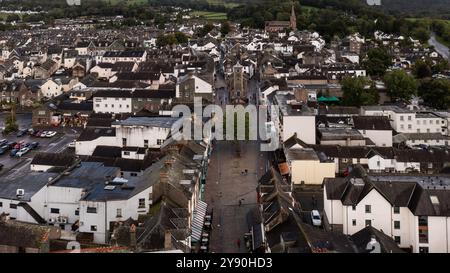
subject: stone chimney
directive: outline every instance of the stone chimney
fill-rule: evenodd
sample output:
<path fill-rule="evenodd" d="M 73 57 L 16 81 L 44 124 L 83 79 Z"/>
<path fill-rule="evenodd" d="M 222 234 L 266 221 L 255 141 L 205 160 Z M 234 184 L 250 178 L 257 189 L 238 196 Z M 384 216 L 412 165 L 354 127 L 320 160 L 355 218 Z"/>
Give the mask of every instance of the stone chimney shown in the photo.
<path fill-rule="evenodd" d="M 164 244 L 164 250 L 171 250 L 173 249 L 172 240 L 172 236 L 169 230 L 165 230 L 165 232 L 164 237 L 165 235 Z"/>
<path fill-rule="evenodd" d="M 308 93 L 306 89 L 302 88 L 295 88 L 294 91 L 295 100 L 298 102 L 301 102 L 306 103 L 308 100 Z"/>

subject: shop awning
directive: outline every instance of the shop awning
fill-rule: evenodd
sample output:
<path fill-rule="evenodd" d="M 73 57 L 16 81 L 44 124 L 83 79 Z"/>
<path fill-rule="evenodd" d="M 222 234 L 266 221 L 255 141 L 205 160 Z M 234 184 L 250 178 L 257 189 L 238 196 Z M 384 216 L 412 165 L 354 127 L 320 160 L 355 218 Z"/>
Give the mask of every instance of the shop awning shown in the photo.
<path fill-rule="evenodd" d="M 201 238 L 201 236 L 203 229 L 207 208 L 207 204 L 203 201 L 199 200 L 196 208 L 194 212 L 194 216 L 192 224 L 192 228 L 191 241 L 194 242 L 199 242 Z"/>

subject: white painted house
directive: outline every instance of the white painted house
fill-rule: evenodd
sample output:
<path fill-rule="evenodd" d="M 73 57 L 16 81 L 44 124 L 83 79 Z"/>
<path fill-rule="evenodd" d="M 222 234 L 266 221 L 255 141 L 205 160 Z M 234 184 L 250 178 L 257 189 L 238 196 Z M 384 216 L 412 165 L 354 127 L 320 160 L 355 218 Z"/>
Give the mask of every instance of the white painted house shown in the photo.
<path fill-rule="evenodd" d="M 446 177 L 432 177 L 413 175 L 392 176 L 386 175 L 367 175 L 360 166 L 348 178 L 333 178 L 324 180 L 324 209 L 328 222 L 332 225 L 341 227 L 344 234 L 351 235 L 370 225 L 391 237 L 402 248 L 407 249 L 415 253 L 448 253 L 450 248 L 450 231 L 448 227 L 450 223 L 450 211 L 448 210 L 450 197 L 450 179 Z"/>
<path fill-rule="evenodd" d="M 358 130 L 365 138 L 369 138 L 376 146 L 381 147 L 392 147 L 393 139 L 393 131 L 388 118 L 384 116 L 354 116 L 353 119 L 354 128 Z"/>
<path fill-rule="evenodd" d="M 131 147 L 148 148 L 160 148 L 169 137 L 172 127 L 179 118 L 165 117 L 131 117 L 125 120 L 113 122 L 113 123 L 111 128 L 86 128 L 81 134 L 76 142 L 75 149 L 77 155 L 92 155 L 97 146 Z"/>
<path fill-rule="evenodd" d="M 288 92 L 277 92 L 273 100 L 273 105 L 279 108 L 278 120 L 274 121 L 279 133 L 281 141 L 285 141 L 296 134 L 299 139 L 308 144 L 316 144 L 316 121 L 314 112 L 305 105 L 298 103 L 295 99 L 293 92 Z"/>
<path fill-rule="evenodd" d="M 363 106 L 361 109 L 361 114 L 369 116 L 387 116 L 391 123 L 392 128 L 399 133 L 440 133 L 445 135 L 448 129 L 444 126 L 447 124 L 447 119 L 441 115 L 431 112 L 416 112 L 405 108 L 401 108 L 397 106 Z"/>
<path fill-rule="evenodd" d="M 43 97 L 50 98 L 56 97 L 62 94 L 63 92 L 62 87 L 62 83 L 58 82 L 58 83 L 55 81 L 51 79 L 48 79 L 41 87 L 41 93 Z"/>

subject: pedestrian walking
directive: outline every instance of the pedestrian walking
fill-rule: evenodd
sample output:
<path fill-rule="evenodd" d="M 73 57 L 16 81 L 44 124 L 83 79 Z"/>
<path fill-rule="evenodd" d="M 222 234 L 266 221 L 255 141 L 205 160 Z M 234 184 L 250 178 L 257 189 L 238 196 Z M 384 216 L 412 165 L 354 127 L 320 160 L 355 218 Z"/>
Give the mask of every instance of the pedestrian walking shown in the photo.
<path fill-rule="evenodd" d="M 239 250 L 241 246 L 241 242 L 240 239 L 236 239 L 238 240 L 236 242 L 238 248 Z"/>
<path fill-rule="evenodd" d="M 242 204 L 242 200 L 239 200 L 239 206 L 243 205 Z"/>

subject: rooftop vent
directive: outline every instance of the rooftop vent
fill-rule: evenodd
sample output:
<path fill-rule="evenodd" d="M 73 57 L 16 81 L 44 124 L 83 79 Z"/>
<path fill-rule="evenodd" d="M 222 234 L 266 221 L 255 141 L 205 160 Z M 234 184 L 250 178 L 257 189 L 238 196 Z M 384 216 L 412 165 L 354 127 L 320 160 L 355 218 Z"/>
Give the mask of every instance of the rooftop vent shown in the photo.
<path fill-rule="evenodd" d="M 17 189 L 16 192 L 16 196 L 20 198 L 24 196 L 25 192 L 25 190 L 23 189 Z"/>
<path fill-rule="evenodd" d="M 439 205 L 439 198 L 438 200 L 437 196 L 432 195 L 431 197 L 430 195 L 430 199 L 433 205 Z"/>

